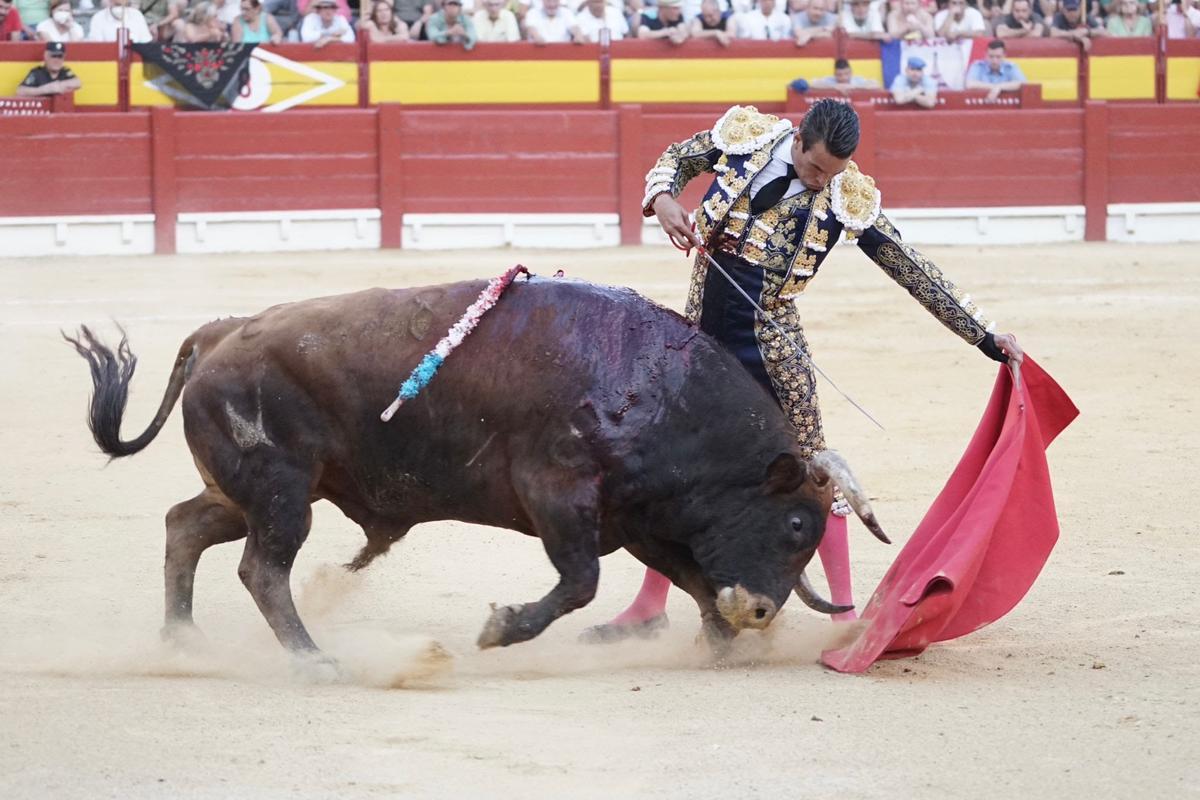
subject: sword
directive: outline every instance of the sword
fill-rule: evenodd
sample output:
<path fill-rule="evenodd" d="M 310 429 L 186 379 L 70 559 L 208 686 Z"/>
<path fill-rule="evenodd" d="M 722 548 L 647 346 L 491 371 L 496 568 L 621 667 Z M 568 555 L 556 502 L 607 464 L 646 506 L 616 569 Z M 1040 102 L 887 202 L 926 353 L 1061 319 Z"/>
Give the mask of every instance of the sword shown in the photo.
<path fill-rule="evenodd" d="M 837 385 L 796 342 L 785 329 L 776 322 L 729 274 L 711 255 L 705 246 L 697 246 L 697 251 L 705 257 L 709 265 L 716 268 L 737 292 L 742 295 L 770 326 L 790 344 L 796 353 L 812 370 L 818 374 L 841 396 L 881 430 L 886 430 L 883 425 L 862 406 L 842 390 Z M 686 253 L 691 249 L 682 246 L 668 234 L 674 246 Z"/>

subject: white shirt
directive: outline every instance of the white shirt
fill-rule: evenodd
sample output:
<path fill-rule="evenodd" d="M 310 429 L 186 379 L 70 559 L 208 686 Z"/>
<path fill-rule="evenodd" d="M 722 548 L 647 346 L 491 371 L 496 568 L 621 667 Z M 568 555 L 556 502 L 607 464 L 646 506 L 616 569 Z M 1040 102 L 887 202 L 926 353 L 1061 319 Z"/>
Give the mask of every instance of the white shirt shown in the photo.
<path fill-rule="evenodd" d="M 580 11 L 576 18 L 576 23 L 587 40 L 594 43 L 599 42 L 600 30 L 605 27 L 610 29 L 610 39 L 614 41 L 622 39 L 630 34 L 628 23 L 621 12 L 611 6 L 605 5 L 605 19 L 598 19 L 587 9 Z"/>
<path fill-rule="evenodd" d="M 145 18 L 139 9 L 125 7 L 122 16 L 118 18 L 111 7 L 96 12 L 91 19 L 88 38 L 92 41 L 109 42 L 117 41 L 119 29 L 124 25 L 128 30 L 129 40 L 135 43 L 152 42 L 152 37 Z"/>
<path fill-rule="evenodd" d="M 570 28 L 576 24 L 576 20 L 571 11 L 564 6 L 560 6 L 554 17 L 548 17 L 543 8 L 531 8 L 527 13 L 524 21 L 527 37 L 533 30 L 537 30 L 541 35 L 543 41 L 549 43 L 571 42 Z"/>
<path fill-rule="evenodd" d="M 750 194 L 751 200 L 769 182 L 786 174 L 787 168 L 794 165 L 791 150 L 794 139 L 794 134 L 785 137 L 775 148 L 768 163 L 754 177 L 751 184 Z M 795 178 L 789 184 L 782 199 L 791 197 L 802 192 L 805 188 L 799 179 Z"/>
<path fill-rule="evenodd" d="M 325 27 L 319 14 L 314 11 L 305 15 L 300 32 L 300 41 L 306 43 L 314 43 L 318 41 L 324 36 L 331 36 L 336 37 L 342 42 L 351 43 L 355 41 L 354 33 L 346 19 L 338 14 L 334 16 L 329 26 Z"/>
<path fill-rule="evenodd" d="M 505 7 L 500 12 L 498 19 L 494 21 L 490 19 L 489 12 L 485 9 L 481 9 L 473 14 L 473 22 L 476 30 L 477 40 L 481 42 L 518 42 L 521 38 L 518 24 L 515 15 Z"/>
<path fill-rule="evenodd" d="M 949 33 L 953 35 L 963 35 L 969 33 L 976 33 L 983 35 L 987 28 L 982 14 L 977 9 L 967 6 L 962 20 L 952 22 Z M 950 13 L 949 9 L 943 9 L 934 16 L 934 26 L 935 34 L 940 31 Z"/>
<path fill-rule="evenodd" d="M 60 42 L 80 41 L 84 40 L 85 36 L 82 26 L 72 19 L 69 26 L 69 30 L 67 34 L 62 33 L 52 18 L 48 18 L 37 25 L 35 30 L 40 40 L 50 42 Z"/>
<path fill-rule="evenodd" d="M 869 6 L 867 17 L 864 25 L 860 26 L 854 19 L 851 9 L 848 4 L 843 9 L 841 21 L 843 27 L 848 33 L 873 34 L 884 32 L 884 25 L 878 9 L 874 6 Z"/>
<path fill-rule="evenodd" d="M 735 38 L 743 39 L 779 41 L 790 39 L 792 35 L 792 24 L 788 16 L 781 11 L 777 9 L 768 17 L 764 17 L 759 9 L 736 15 L 734 19 Z"/>

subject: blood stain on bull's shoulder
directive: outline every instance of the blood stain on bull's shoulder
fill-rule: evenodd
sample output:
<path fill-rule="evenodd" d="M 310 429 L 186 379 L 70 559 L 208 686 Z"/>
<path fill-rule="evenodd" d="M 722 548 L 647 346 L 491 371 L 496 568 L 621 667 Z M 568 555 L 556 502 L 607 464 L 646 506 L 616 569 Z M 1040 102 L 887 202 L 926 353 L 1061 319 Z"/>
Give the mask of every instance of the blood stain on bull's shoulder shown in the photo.
<path fill-rule="evenodd" d="M 318 334 L 309 332 L 302 335 L 297 343 L 297 353 L 302 355 L 314 353 L 320 350 L 324 343 L 324 339 Z"/>

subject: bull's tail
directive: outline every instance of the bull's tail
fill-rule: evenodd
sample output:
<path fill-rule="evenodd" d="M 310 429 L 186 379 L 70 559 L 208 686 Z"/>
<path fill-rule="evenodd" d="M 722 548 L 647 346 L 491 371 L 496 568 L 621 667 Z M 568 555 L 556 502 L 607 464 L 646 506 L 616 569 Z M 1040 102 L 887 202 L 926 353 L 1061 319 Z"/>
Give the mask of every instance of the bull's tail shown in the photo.
<path fill-rule="evenodd" d="M 129 386 L 138 361 L 129 348 L 125 331 L 121 329 L 121 340 L 115 352 L 100 341 L 87 326 L 81 326 L 77 337 L 62 334 L 81 357 L 88 361 L 93 382 L 93 392 L 90 398 L 87 422 L 94 439 L 103 452 L 115 458 L 134 454 L 142 450 L 157 436 L 181 394 L 195 351 L 190 337 L 181 348 L 157 414 L 145 431 L 132 441 L 123 441 L 120 436 L 120 429 L 127 402 Z"/>

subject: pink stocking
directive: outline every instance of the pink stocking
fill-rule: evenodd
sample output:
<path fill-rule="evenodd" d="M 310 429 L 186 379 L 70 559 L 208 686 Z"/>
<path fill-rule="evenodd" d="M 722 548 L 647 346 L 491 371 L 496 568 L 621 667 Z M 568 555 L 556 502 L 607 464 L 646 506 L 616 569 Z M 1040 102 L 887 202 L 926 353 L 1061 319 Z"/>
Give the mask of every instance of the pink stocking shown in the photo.
<path fill-rule="evenodd" d="M 672 584 L 668 578 L 647 567 L 642 585 L 637 596 L 628 608 L 612 620 L 610 624 L 621 625 L 639 624 L 664 613 L 669 590 Z"/>
<path fill-rule="evenodd" d="M 817 551 L 821 561 L 831 593 L 830 601 L 839 605 L 849 605 L 853 603 L 849 558 L 847 518 L 830 513 L 828 518 L 824 535 Z M 852 621 L 858 618 L 855 611 L 832 615 L 834 621 Z"/>

